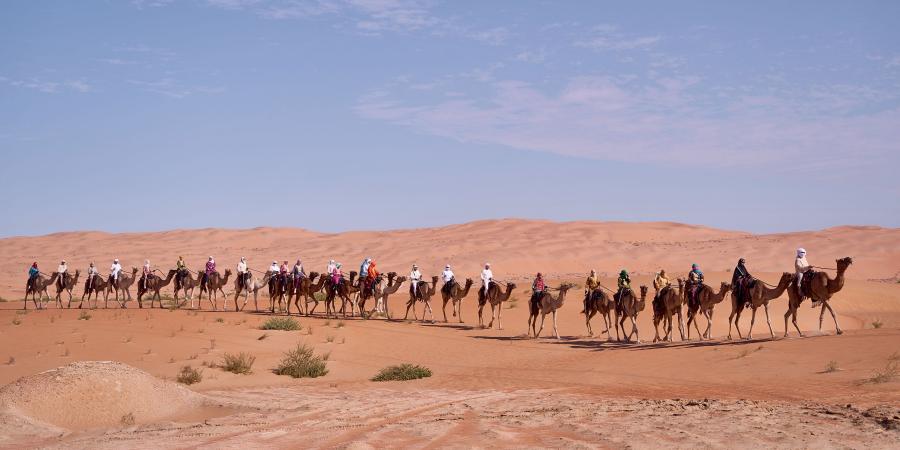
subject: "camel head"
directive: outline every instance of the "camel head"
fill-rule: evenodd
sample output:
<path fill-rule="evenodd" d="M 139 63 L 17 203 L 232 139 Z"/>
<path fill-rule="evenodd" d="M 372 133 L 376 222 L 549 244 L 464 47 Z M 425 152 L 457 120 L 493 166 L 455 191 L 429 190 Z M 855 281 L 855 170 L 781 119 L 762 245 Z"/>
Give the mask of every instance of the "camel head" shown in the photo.
<path fill-rule="evenodd" d="M 779 281 L 779 285 L 786 284 L 790 283 L 794 278 L 794 274 L 787 272 L 783 272 L 783 273 Z"/>
<path fill-rule="evenodd" d="M 397 283 L 402 283 L 408 280 L 406 276 L 398 276 L 396 280 Z"/>
<path fill-rule="evenodd" d="M 231 273 L 232 273 L 230 269 L 226 269 L 224 272 L 226 277 L 231 275 Z"/>
<path fill-rule="evenodd" d="M 729 283 L 723 282 L 721 282 L 720 287 L 720 292 L 724 293 L 723 294 L 728 292 L 731 288 L 732 287 Z"/>
<path fill-rule="evenodd" d="M 138 271 L 138 268 L 136 267 L 132 267 L 132 276 L 135 276 Z"/>
<path fill-rule="evenodd" d="M 559 288 L 560 291 L 565 291 L 574 288 L 578 287 L 578 285 L 574 283 L 570 283 L 566 282 L 568 283 L 562 283 Z"/>
<path fill-rule="evenodd" d="M 648 290 L 648 287 L 643 285 L 641 285 L 640 288 L 641 298 L 642 300 L 646 298 Z"/>
<path fill-rule="evenodd" d="M 838 270 L 843 271 L 847 269 L 852 263 L 853 262 L 851 257 L 845 257 L 840 259 L 836 260 L 837 268 Z"/>
<path fill-rule="evenodd" d="M 319 274 L 318 272 L 313 271 L 309 273 L 308 277 L 310 280 L 314 280 Z"/>
<path fill-rule="evenodd" d="M 432 283 L 435 284 L 438 282 L 439 278 L 438 276 L 433 276 L 432 279 Z"/>

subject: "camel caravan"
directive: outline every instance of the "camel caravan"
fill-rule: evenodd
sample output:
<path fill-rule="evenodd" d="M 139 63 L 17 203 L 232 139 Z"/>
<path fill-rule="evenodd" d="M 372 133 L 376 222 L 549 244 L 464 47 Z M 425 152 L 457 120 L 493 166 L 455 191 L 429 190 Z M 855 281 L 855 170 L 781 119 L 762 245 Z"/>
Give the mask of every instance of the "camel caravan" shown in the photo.
<path fill-rule="evenodd" d="M 270 299 L 263 312 L 312 316 L 323 302 L 325 317 L 393 318 L 388 299 L 408 283 L 404 321 L 413 312 L 413 320 L 420 320 L 415 308 L 422 305 L 422 321 L 435 321 L 431 300 L 439 293 L 442 304 L 443 322 L 448 323 L 447 306 L 451 306 L 451 316 L 463 324 L 462 305 L 475 283 L 471 278 L 458 282 L 449 264 L 440 275 L 425 279 L 416 264 L 406 277 L 393 272 L 380 273 L 373 258 L 365 258 L 358 271 L 351 271 L 345 278 L 342 264 L 331 260 L 323 273 L 306 272 L 299 258 L 293 266 L 275 261 L 264 271 L 252 270 L 242 256 L 233 273 L 230 268 L 219 272 L 211 255 L 202 269 L 192 271 L 180 256 L 174 268 L 161 272 L 151 267 L 148 259 L 141 268 L 125 272 L 118 259 L 114 260 L 106 277 L 101 276 L 93 261 L 87 269 L 78 309 L 82 309 L 86 297 L 89 308 L 95 309 L 102 293 L 106 309 L 111 298 L 122 309 L 132 300 L 131 287 L 135 285 L 138 308 L 148 299 L 150 308 L 163 306 L 162 290 L 172 284 L 171 308 L 202 308 L 204 293 L 213 311 L 218 311 L 221 296 L 223 312 L 229 309 L 229 297 L 233 302 L 234 311 L 243 311 L 252 296 L 254 312 L 260 312 L 259 292 L 264 291 Z M 751 339 L 758 309 L 763 308 L 771 339 L 775 337 L 769 315 L 769 302 L 787 293 L 788 309 L 784 314 L 786 338 L 789 318 L 799 335 L 804 336 L 796 322 L 799 306 L 808 298 L 820 309 L 819 331 L 827 311 L 831 314 L 837 334 L 843 334 L 829 301 L 843 286 L 845 272 L 853 262 L 849 256 L 836 260 L 836 276 L 832 277 L 806 262 L 806 250 L 797 250 L 794 273 L 784 272 L 775 286 L 750 275 L 742 257 L 733 271 L 731 283 L 722 282 L 717 289 L 704 283 L 704 274 L 695 263 L 685 278 L 677 278 L 673 284 L 662 269 L 653 280 L 654 295 L 650 299 L 647 285 L 633 290 L 628 272 L 624 269 L 618 274 L 616 291 L 602 285 L 596 271 L 592 270 L 584 285 L 583 310 L 587 335 L 594 336 L 591 321 L 596 314 L 602 317 L 607 339 L 611 341 L 614 327 L 617 341 L 641 343 L 637 321 L 638 315 L 649 306 L 655 333 L 653 341 L 673 341 L 676 320 L 680 340 L 690 340 L 692 325 L 699 340 L 712 339 L 712 320 L 716 305 L 730 299 L 729 329 L 727 339 L 732 339 L 732 327 L 744 339 L 739 323 L 742 314 L 749 309 L 752 318 L 745 338 Z M 48 275 L 40 271 L 36 262 L 30 267 L 24 306 L 27 310 L 29 294 L 35 309 L 45 309 L 44 298 L 55 300 L 57 308 L 63 308 L 63 297 L 67 296 L 66 308 L 71 308 L 74 290 L 82 277 L 80 269 L 71 274 L 63 260 L 56 270 Z M 564 306 L 568 292 L 580 286 L 566 281 L 556 288 L 548 286 L 539 272 L 531 285 L 526 336 L 536 338 L 541 335 L 547 314 L 551 316 L 553 336 L 558 339 L 557 313 Z M 512 297 L 517 284 L 494 279 L 490 263 L 486 263 L 481 272 L 481 286 L 477 287 L 478 327 L 492 329 L 495 321 L 501 331 L 503 303 Z M 490 320 L 485 324 L 484 312 L 490 304 Z M 706 320 L 701 332 L 698 313 Z M 55 297 L 50 296 L 50 287 L 55 288 Z M 234 288 L 230 294 L 224 290 L 230 286 Z"/>

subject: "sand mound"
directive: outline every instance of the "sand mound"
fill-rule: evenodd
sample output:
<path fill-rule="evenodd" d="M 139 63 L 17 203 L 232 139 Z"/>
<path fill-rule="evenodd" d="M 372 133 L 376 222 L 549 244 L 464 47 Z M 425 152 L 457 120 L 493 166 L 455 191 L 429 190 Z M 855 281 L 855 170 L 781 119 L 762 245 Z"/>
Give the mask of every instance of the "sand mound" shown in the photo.
<path fill-rule="evenodd" d="M 187 414 L 203 404 L 203 397 L 180 385 L 159 379 L 145 372 L 122 363 L 107 361 L 81 361 L 33 375 L 23 377 L 12 383 L 0 388 L 0 410 L 9 415 L 20 416 L 27 422 L 41 422 L 68 429 L 125 425 L 151 422 Z"/>

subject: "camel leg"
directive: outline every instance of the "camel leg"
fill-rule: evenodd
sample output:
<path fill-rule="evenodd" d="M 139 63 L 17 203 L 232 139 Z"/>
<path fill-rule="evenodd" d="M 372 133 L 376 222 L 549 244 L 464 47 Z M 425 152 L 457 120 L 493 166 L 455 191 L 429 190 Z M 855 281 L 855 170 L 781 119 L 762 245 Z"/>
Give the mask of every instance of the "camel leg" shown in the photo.
<path fill-rule="evenodd" d="M 752 309 L 752 313 L 750 329 L 749 329 L 747 338 L 745 338 L 749 340 L 752 339 L 752 331 L 755 321 L 755 316 L 757 311 L 757 307 L 754 306 Z"/>
<path fill-rule="evenodd" d="M 666 323 L 667 321 L 666 341 L 671 342 L 673 341 L 673 319 L 672 314 L 667 312 Z"/>
<path fill-rule="evenodd" d="M 444 299 L 443 302 L 442 307 L 442 311 L 444 319 L 444 323 L 448 323 L 448 320 L 446 314 L 447 299 Z M 454 314 L 455 312 L 455 304 L 454 306 Z"/>
<path fill-rule="evenodd" d="M 617 334 L 617 341 L 620 341 L 619 334 L 619 329 L 621 326 L 622 332 L 622 337 L 624 337 L 626 342 L 630 342 L 630 336 L 625 336 L 624 329 L 624 322 L 626 318 L 624 315 L 620 318 L 617 318 L 616 328 Z"/>
<path fill-rule="evenodd" d="M 836 316 L 833 310 L 830 306 L 827 301 L 823 303 L 823 307 L 827 307 L 833 319 L 835 326 L 836 330 L 836 334 L 839 335 L 843 334 L 843 332 L 840 328 L 837 321 Z"/>
<path fill-rule="evenodd" d="M 591 328 L 590 321 L 592 314 L 590 314 L 594 311 L 588 311 L 587 307 L 585 310 L 585 314 L 586 328 L 590 337 L 593 337 L 593 333 Z"/>
<path fill-rule="evenodd" d="M 497 312 L 498 330 L 503 330 L 502 323 L 502 303 L 497 304 Z"/>
<path fill-rule="evenodd" d="M 681 309 L 679 309 L 678 312 L 679 330 L 680 336 L 680 340 L 683 341 L 685 340 L 685 336 L 684 323 L 683 317 Z"/>
<path fill-rule="evenodd" d="M 708 321 L 706 330 L 705 335 L 707 339 L 711 339 L 711 330 L 713 314 L 713 310 L 711 309 L 705 313 L 705 315 Z"/>
<path fill-rule="evenodd" d="M 641 343 L 639 336 L 637 324 L 636 326 L 636 315 L 632 315 L 631 317 L 632 327 L 632 332 L 635 336 L 635 342 L 639 344 Z"/>
<path fill-rule="evenodd" d="M 483 304 L 479 304 L 478 311 L 478 321 L 479 327 L 483 328 L 484 327 L 483 320 L 483 310 L 484 306 Z"/>
<path fill-rule="evenodd" d="M 552 313 L 553 318 L 553 322 L 554 334 L 559 341 L 560 337 L 558 332 L 557 321 L 557 317 L 556 310 L 553 310 Z"/>
<path fill-rule="evenodd" d="M 546 315 L 546 313 L 542 313 L 541 316 L 541 322 L 540 326 L 535 334 L 534 338 L 538 338 L 542 332 Z M 537 317 L 535 314 L 534 318 L 534 322 L 536 325 L 537 319 L 536 321 Z"/>
<path fill-rule="evenodd" d="M 825 310 L 825 302 L 823 301 L 821 306 L 820 309 L 819 326 L 818 330 L 821 334 L 822 328 Z"/>
<path fill-rule="evenodd" d="M 768 304 L 766 302 L 764 305 L 764 309 L 768 326 L 770 331 L 771 338 L 774 339 L 774 332 L 773 332 L 769 316 L 768 308 Z"/>

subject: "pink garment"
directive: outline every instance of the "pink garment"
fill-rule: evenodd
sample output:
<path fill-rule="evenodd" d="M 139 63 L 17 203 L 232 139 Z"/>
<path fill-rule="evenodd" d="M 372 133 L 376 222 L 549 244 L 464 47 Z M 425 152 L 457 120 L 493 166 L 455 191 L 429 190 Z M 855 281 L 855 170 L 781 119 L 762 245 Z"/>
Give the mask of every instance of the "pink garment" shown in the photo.
<path fill-rule="evenodd" d="M 341 269 L 336 268 L 332 273 L 332 283 L 336 285 L 337 284 L 339 283 L 342 277 L 342 273 Z"/>

